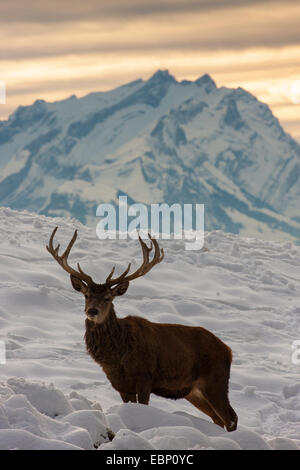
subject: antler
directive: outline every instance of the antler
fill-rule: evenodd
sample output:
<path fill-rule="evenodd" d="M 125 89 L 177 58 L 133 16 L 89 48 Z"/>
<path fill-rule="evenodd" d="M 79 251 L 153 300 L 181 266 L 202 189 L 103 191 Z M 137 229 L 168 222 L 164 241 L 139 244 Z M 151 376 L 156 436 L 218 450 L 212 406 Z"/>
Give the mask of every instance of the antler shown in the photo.
<path fill-rule="evenodd" d="M 144 275 L 151 270 L 153 266 L 161 262 L 164 257 L 164 253 L 163 249 L 159 247 L 157 241 L 148 234 L 151 241 L 150 247 L 147 246 L 139 235 L 139 241 L 142 249 L 143 255 L 143 264 L 133 273 L 127 276 L 131 266 L 131 262 L 125 271 L 118 277 L 114 279 L 112 278 L 115 268 L 113 268 L 106 280 L 106 284 L 110 286 L 122 283 L 123 282 L 128 282 Z M 149 254 L 153 248 L 153 244 L 155 249 L 153 257 L 151 261 L 149 261 Z"/>
<path fill-rule="evenodd" d="M 90 285 L 94 284 L 93 280 L 90 276 L 83 272 L 78 262 L 77 265 L 78 271 L 69 266 L 68 261 L 68 256 L 76 240 L 77 236 L 77 229 L 75 231 L 72 238 L 63 254 L 60 257 L 58 253 L 60 247 L 59 243 L 56 248 L 53 247 L 53 243 L 54 237 L 58 228 L 57 226 L 53 231 L 50 237 L 49 242 L 49 246 L 46 246 L 47 250 L 65 271 L 71 274 Z"/>

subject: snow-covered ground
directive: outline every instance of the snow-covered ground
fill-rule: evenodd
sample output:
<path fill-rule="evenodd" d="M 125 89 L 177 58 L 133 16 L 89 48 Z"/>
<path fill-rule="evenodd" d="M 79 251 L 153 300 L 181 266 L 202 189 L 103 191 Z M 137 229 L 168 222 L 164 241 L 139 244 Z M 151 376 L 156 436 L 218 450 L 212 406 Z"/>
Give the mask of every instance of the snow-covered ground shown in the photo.
<path fill-rule="evenodd" d="M 229 434 L 211 422 L 209 418 L 184 400 L 173 401 L 151 395 L 150 407 L 136 404 L 122 404 L 119 394 L 113 389 L 99 366 L 87 355 L 83 339 L 84 327 L 83 298 L 72 289 L 68 276 L 44 249 L 52 229 L 59 224 L 57 238 L 63 246 L 70 238 L 75 228 L 79 228 L 79 235 L 70 257 L 70 263 L 80 262 L 82 267 L 101 283 L 115 264 L 120 273 L 130 260 L 140 263 L 140 249 L 136 240 L 99 241 L 94 231 L 73 220 L 54 219 L 0 207 L 0 340 L 6 344 L 6 363 L 0 365 L 0 449 L 60 449 L 64 448 L 133 449 L 249 449 L 278 448 L 300 449 L 300 365 L 292 362 L 292 343 L 300 338 L 300 249 L 290 243 L 268 242 L 217 232 L 206 234 L 205 252 L 185 251 L 183 241 L 159 241 L 165 252 L 165 260 L 144 278 L 133 281 L 126 295 L 114 303 L 120 317 L 131 314 L 143 316 L 153 321 L 200 325 L 212 331 L 232 348 L 234 356 L 230 384 L 230 401 L 239 417 L 238 430 Z"/>

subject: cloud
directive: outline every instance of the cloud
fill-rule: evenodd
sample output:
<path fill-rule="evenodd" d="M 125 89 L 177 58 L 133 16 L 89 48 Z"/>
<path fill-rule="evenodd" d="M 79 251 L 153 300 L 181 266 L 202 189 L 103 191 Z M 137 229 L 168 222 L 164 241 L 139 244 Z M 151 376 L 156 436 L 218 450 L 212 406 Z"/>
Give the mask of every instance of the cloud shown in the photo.
<path fill-rule="evenodd" d="M 34 0 L 11 0 L 7 2 L 0 3 L 0 21 L 4 23 L 8 22 L 15 23 L 23 22 L 44 23 L 94 20 L 113 19 L 123 20 L 124 19 L 158 15 L 170 15 L 189 12 L 196 13 L 224 10 L 246 8 L 255 8 L 258 6 L 265 6 L 271 9 L 273 6 L 280 5 L 284 8 L 297 4 L 299 0 L 287 0 L 283 5 L 282 0 L 171 0 L 112 0 L 108 1 L 90 0 L 86 0 L 83 2 L 79 0 L 45 0 L 41 2 Z"/>
<path fill-rule="evenodd" d="M 299 27 L 300 3 L 277 5 L 277 9 L 269 10 L 268 6 L 271 2 L 261 1 L 256 6 L 251 2 L 242 2 L 247 10 L 238 9 L 235 1 L 212 0 L 212 3 L 226 5 L 226 11 L 207 11 L 198 14 L 192 14 L 187 10 L 176 17 L 176 22 L 161 16 L 156 22 L 152 18 L 140 18 L 133 21 L 99 19 L 88 9 L 90 21 L 75 23 L 57 23 L 54 28 L 52 23 L 29 25 L 25 23 L 14 26 L 8 23 L 2 25 L 0 34 L 2 45 L 0 55 L 1 60 L 37 59 L 59 57 L 67 55 L 106 54 L 123 54 L 130 55 L 142 53 L 178 53 L 182 52 L 201 53 L 207 51 L 222 51 L 239 50 L 262 47 L 276 48 L 300 43 L 300 31 Z M 123 2 L 129 7 L 133 8 L 134 2 Z M 95 0 L 88 0 L 87 5 L 92 5 Z M 147 1 L 141 5 L 150 7 Z M 193 2 L 181 2 L 186 6 Z M 116 5 L 120 3 L 115 0 L 111 3 Z M 167 1 L 165 5 L 172 6 Z M 201 1 L 201 5 L 208 3 Z M 234 4 L 234 9 L 229 8 Z"/>
<path fill-rule="evenodd" d="M 140 77 L 147 78 L 158 68 L 167 68 L 179 79 L 194 79 L 206 72 L 211 74 L 220 86 L 243 86 L 272 105 L 276 104 L 276 93 L 270 93 L 269 89 L 274 80 L 283 80 L 300 75 L 300 31 L 299 27 L 300 7 L 299 0 L 194 0 L 70 0 L 43 0 L 11 0 L 7 2 L 0 2 L 0 63 L 1 67 L 0 78 L 7 81 L 8 103 L 0 108 L 1 114 L 20 104 L 29 104 L 40 97 L 49 100 L 63 99 L 75 93 L 80 95 L 97 90 L 107 90 Z M 288 121 L 288 115 L 295 117 L 295 113 L 291 107 L 285 111 L 284 118 Z"/>

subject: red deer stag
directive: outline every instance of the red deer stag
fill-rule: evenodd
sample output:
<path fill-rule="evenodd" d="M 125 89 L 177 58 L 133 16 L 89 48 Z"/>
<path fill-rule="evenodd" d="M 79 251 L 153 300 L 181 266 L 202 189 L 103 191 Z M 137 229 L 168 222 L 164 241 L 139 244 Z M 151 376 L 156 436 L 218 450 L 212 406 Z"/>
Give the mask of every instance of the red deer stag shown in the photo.
<path fill-rule="evenodd" d="M 231 431 L 236 430 L 238 417 L 228 401 L 228 385 L 232 356 L 231 349 L 212 333 L 204 328 L 173 324 L 155 323 L 135 315 L 120 319 L 116 315 L 113 304 L 114 297 L 125 294 L 131 281 L 144 275 L 163 260 L 164 254 L 156 240 L 149 235 L 151 242 L 150 248 L 139 238 L 143 256 L 143 263 L 134 273 L 129 274 L 131 263 L 121 276 L 113 278 L 114 267 L 103 284 L 98 284 L 78 266 L 78 271 L 68 264 L 68 257 L 77 237 L 76 230 L 63 255 L 59 255 L 59 246 L 53 248 L 53 241 L 57 227 L 53 231 L 49 241 L 48 251 L 65 271 L 69 273 L 73 288 L 85 296 L 86 329 L 85 340 L 88 353 L 103 369 L 112 385 L 120 394 L 123 401 L 148 404 L 151 393 L 164 397 L 175 399 L 184 398 L 210 417 L 214 423 Z M 154 254 L 151 261 L 148 257 L 154 244 Z"/>

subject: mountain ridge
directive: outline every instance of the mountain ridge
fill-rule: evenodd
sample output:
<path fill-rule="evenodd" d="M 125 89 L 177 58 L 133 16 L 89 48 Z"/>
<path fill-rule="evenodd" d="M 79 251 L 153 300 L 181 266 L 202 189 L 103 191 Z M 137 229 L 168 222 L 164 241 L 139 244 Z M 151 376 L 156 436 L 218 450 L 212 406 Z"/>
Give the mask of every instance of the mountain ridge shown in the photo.
<path fill-rule="evenodd" d="M 232 89 L 218 86 L 207 73 L 194 81 L 186 80 L 179 82 L 167 70 L 159 70 L 147 80 L 138 79 L 107 92 L 93 92 L 79 99 L 73 95 L 64 100 L 50 103 L 37 99 L 31 106 L 19 106 L 8 120 L 0 122 L 0 204 L 17 209 L 28 209 L 47 215 L 74 216 L 84 223 L 95 224 L 96 207 L 103 201 L 117 204 L 118 194 L 125 194 L 132 202 L 155 203 L 204 203 L 206 207 L 206 230 L 222 229 L 226 231 L 275 238 L 291 238 L 300 240 L 300 220 L 298 213 L 300 198 L 300 146 L 282 127 L 267 105 L 242 88 Z"/>

